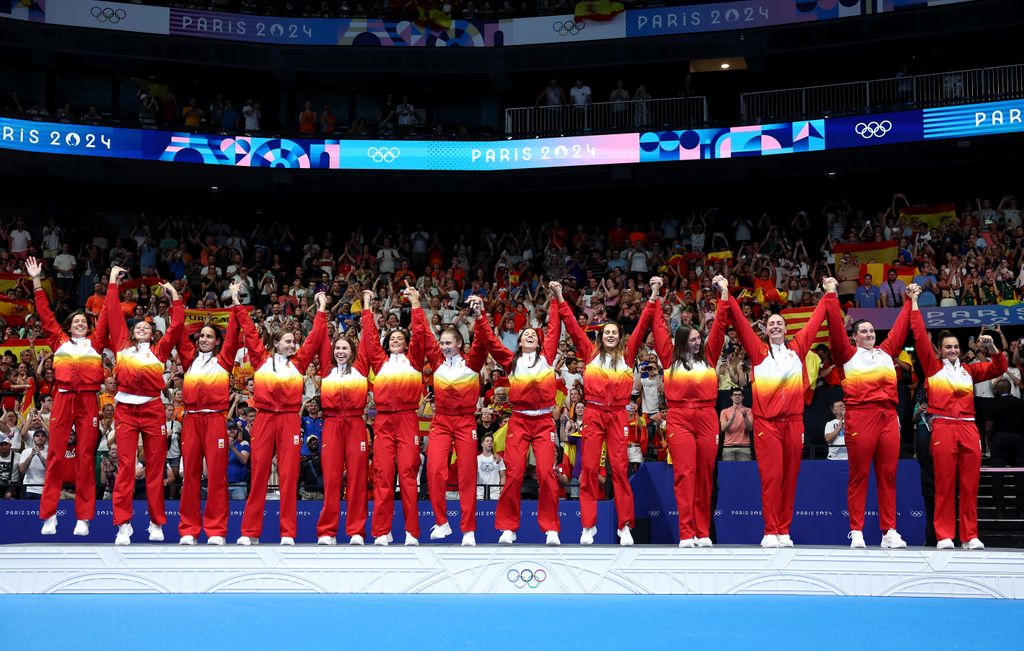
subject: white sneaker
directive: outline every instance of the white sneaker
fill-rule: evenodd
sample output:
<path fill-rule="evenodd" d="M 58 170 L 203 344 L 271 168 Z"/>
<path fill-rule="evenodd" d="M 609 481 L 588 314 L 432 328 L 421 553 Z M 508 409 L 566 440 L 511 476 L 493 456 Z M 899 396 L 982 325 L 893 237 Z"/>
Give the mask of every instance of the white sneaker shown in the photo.
<path fill-rule="evenodd" d="M 356 546 L 360 546 L 364 545 L 364 540 L 363 536 L 356 534 L 351 537 L 349 544 Z"/>
<path fill-rule="evenodd" d="M 852 530 L 847 536 L 851 541 L 850 545 L 851 549 L 863 549 L 867 547 L 864 540 L 862 531 Z M 883 538 L 882 546 L 885 547 L 885 542 Z"/>
<path fill-rule="evenodd" d="M 191 535 L 186 535 L 181 537 L 179 541 L 179 545 L 186 546 L 192 546 L 196 545 L 196 538 Z"/>
<path fill-rule="evenodd" d="M 280 540 L 280 546 L 295 546 L 295 541 L 293 537 L 283 536 Z"/>
<path fill-rule="evenodd" d="M 327 536 L 320 536 L 317 541 L 317 545 L 326 546 L 332 546 L 337 544 L 337 541 L 335 537 Z"/>
<path fill-rule="evenodd" d="M 884 536 L 881 543 L 881 548 L 888 549 L 899 549 L 906 548 L 907 544 L 895 529 L 890 529 Z"/>
<path fill-rule="evenodd" d="M 242 536 L 236 540 L 236 544 L 243 546 L 250 546 L 257 543 L 258 539 L 251 538 L 247 536 Z"/>
<path fill-rule="evenodd" d="M 556 531 L 547 531 L 546 534 L 546 539 L 545 544 L 549 546 L 559 546 L 560 544 L 559 533 Z"/>
<path fill-rule="evenodd" d="M 126 546 L 130 544 L 133 533 L 133 529 L 130 523 L 126 523 L 119 526 L 117 535 L 116 535 L 114 544 L 118 546 Z"/>
<path fill-rule="evenodd" d="M 954 544 L 952 539 L 948 539 L 943 539 L 938 541 L 936 547 L 937 550 L 954 549 Z"/>
<path fill-rule="evenodd" d="M 419 546 L 419 542 L 417 538 L 407 531 L 404 544 L 406 546 Z"/>
<path fill-rule="evenodd" d="M 393 535 L 389 532 L 386 534 L 381 536 L 377 536 L 374 541 L 374 546 L 388 546 L 393 540 Z"/>
<path fill-rule="evenodd" d="M 594 536 L 596 535 L 597 527 L 587 527 L 582 529 L 580 540 L 580 545 L 592 545 L 594 542 Z"/>
<path fill-rule="evenodd" d="M 966 550 L 980 550 L 985 549 L 984 543 L 979 539 L 975 537 L 968 542 L 963 544 L 962 548 Z"/>
<path fill-rule="evenodd" d="M 90 529 L 89 521 L 85 520 L 77 520 L 73 535 L 78 536 L 88 536 Z"/>
<path fill-rule="evenodd" d="M 713 547 L 713 543 L 709 537 L 705 537 L 701 538 L 696 538 L 696 546 L 699 548 L 709 548 Z"/>
<path fill-rule="evenodd" d="M 224 546 L 226 542 L 225 538 L 221 536 L 211 536 L 208 540 L 207 544 L 214 546 Z"/>
<path fill-rule="evenodd" d="M 163 542 L 165 538 L 164 539 L 164 534 L 162 529 L 162 525 L 160 525 L 150 522 L 148 529 L 148 536 L 150 541 L 155 542 Z"/>
<path fill-rule="evenodd" d="M 619 542 L 620 546 L 632 546 L 634 543 L 630 530 L 631 529 L 627 526 L 621 529 L 617 530 L 617 534 L 619 538 Z"/>
<path fill-rule="evenodd" d="M 41 530 L 41 535 L 55 535 L 57 530 L 57 520 L 56 515 L 52 515 L 43 522 Z"/>
<path fill-rule="evenodd" d="M 517 537 L 515 532 L 510 530 L 503 530 L 499 538 L 498 544 L 506 545 L 510 545 L 515 542 Z"/>
<path fill-rule="evenodd" d="M 780 546 L 779 537 L 775 535 L 764 535 L 760 544 L 762 548 L 777 548 Z"/>
<path fill-rule="evenodd" d="M 680 540 L 679 544 L 679 548 L 685 548 L 689 549 L 694 548 L 695 544 L 693 538 L 686 538 Z"/>
<path fill-rule="evenodd" d="M 469 531 L 464 533 L 462 539 L 461 546 L 473 547 L 476 546 L 475 535 L 475 531 Z"/>
<path fill-rule="evenodd" d="M 450 523 L 446 522 L 442 525 L 435 525 L 431 528 L 430 537 L 431 540 L 438 540 L 443 539 L 452 534 Z"/>
<path fill-rule="evenodd" d="M 794 544 L 791 538 L 788 534 L 778 536 L 779 547 L 794 547 Z"/>

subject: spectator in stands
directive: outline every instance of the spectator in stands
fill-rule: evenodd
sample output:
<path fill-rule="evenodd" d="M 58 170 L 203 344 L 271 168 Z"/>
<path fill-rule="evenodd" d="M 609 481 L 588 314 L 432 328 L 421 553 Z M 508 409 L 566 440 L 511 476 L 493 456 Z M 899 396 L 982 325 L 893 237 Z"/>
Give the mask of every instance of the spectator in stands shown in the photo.
<path fill-rule="evenodd" d="M 920 286 L 922 290 L 921 294 L 917 302 L 919 306 L 924 307 L 933 306 L 937 305 L 937 280 L 934 274 L 934 267 L 929 263 L 923 262 L 918 265 L 918 274 L 914 277 L 913 283 Z"/>
<path fill-rule="evenodd" d="M 260 104 L 249 98 L 242 110 L 245 131 L 249 133 L 256 133 L 260 132 L 262 116 Z"/>
<path fill-rule="evenodd" d="M 19 459 L 18 471 L 22 478 L 23 486 L 22 499 L 37 500 L 41 498 L 49 450 L 48 445 L 48 432 L 40 426 L 34 428 L 30 424 L 26 434 L 31 442 L 31 447 L 27 446 L 22 452 Z"/>
<path fill-rule="evenodd" d="M 316 113 L 312 108 L 312 104 L 309 100 L 305 101 L 303 110 L 299 114 L 298 118 L 299 132 L 302 134 L 315 134 L 318 118 Z"/>
<path fill-rule="evenodd" d="M 732 404 L 721 412 L 720 422 L 723 439 L 722 461 L 750 461 L 752 457 L 750 433 L 751 435 L 753 427 L 753 416 L 751 410 L 743 405 L 744 397 L 743 389 L 735 388 L 730 393 Z"/>
<path fill-rule="evenodd" d="M 549 81 L 547 86 L 538 93 L 535 102 L 535 107 L 544 106 L 552 107 L 555 106 L 565 106 L 568 102 L 564 90 L 558 83 L 556 79 L 552 78 Z"/>
<path fill-rule="evenodd" d="M 833 402 L 831 409 L 834 419 L 827 422 L 824 429 L 824 438 L 829 447 L 827 458 L 830 460 L 847 460 L 848 458 L 845 441 L 845 416 L 846 410 L 843 400 L 837 400 Z"/>
<path fill-rule="evenodd" d="M 855 300 L 858 308 L 875 308 L 881 306 L 881 298 L 879 288 L 873 284 L 873 279 L 871 274 L 865 274 L 862 283 L 857 289 L 855 295 Z"/>
<path fill-rule="evenodd" d="M 4 499 L 12 499 L 17 497 L 19 490 L 20 470 L 18 454 L 14 452 L 12 447 L 13 439 L 4 435 L 0 435 L 0 496 Z"/>
<path fill-rule="evenodd" d="M 582 80 L 577 79 L 569 94 L 570 102 L 570 106 L 575 109 L 586 109 L 592 102 L 592 93 L 590 87 L 584 84 Z"/>
<path fill-rule="evenodd" d="M 229 498 L 235 500 L 246 499 L 247 489 L 246 481 L 249 474 L 249 467 L 250 447 L 248 442 L 242 439 L 239 424 L 230 421 L 227 426 L 229 441 L 229 453 L 227 475 Z"/>
<path fill-rule="evenodd" d="M 896 269 L 890 268 L 887 273 L 887 277 L 880 287 L 881 303 L 880 307 L 895 308 L 902 307 L 904 300 L 904 295 L 906 291 L 906 283 L 898 278 L 898 274 Z"/>

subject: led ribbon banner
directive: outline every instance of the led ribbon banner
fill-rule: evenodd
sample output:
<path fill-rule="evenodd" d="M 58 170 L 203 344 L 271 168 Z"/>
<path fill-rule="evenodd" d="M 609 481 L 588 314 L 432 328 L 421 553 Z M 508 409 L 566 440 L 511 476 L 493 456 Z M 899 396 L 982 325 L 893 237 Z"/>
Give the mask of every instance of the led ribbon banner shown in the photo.
<path fill-rule="evenodd" d="M 806 120 L 763 125 L 575 137 L 495 141 L 320 140 L 213 135 L 49 123 L 0 118 L 0 149 L 30 152 L 226 166 L 299 169 L 453 171 L 490 171 L 768 156 L 1007 133 L 1024 131 L 1024 99 L 841 118 Z"/>
<path fill-rule="evenodd" d="M 744 0 L 626 11 L 608 21 L 578 20 L 572 15 L 492 20 L 453 19 L 445 29 L 404 21 L 356 18 L 291 18 L 222 13 L 92 0 L 0 0 L 0 17 L 56 25 L 280 45 L 438 47 L 491 47 L 558 43 L 711 32 L 817 22 L 903 10 L 972 2 L 976 0 Z"/>

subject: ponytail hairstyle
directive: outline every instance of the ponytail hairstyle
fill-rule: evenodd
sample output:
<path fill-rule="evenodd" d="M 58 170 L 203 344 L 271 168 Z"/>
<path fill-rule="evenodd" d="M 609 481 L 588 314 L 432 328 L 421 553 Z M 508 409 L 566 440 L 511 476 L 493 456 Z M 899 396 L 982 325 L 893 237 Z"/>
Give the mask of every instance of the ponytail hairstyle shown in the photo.
<path fill-rule="evenodd" d="M 276 346 L 285 335 L 290 333 L 297 337 L 299 333 L 299 327 L 287 323 L 271 335 L 265 335 L 265 340 L 269 345 L 271 349 L 271 354 L 272 368 L 276 373 Z"/>
<path fill-rule="evenodd" d="M 458 344 L 460 351 L 466 343 L 461 333 L 455 325 L 451 324 L 446 324 L 442 329 L 438 337 L 445 334 L 450 334 L 455 338 Z"/>
<path fill-rule="evenodd" d="M 214 324 L 211 320 L 208 319 L 190 338 L 198 351 L 198 338 L 203 329 L 209 328 L 213 332 L 217 342 L 212 352 L 211 358 L 205 364 L 211 363 L 219 354 L 222 348 L 224 339 L 223 334 L 219 327 Z"/>

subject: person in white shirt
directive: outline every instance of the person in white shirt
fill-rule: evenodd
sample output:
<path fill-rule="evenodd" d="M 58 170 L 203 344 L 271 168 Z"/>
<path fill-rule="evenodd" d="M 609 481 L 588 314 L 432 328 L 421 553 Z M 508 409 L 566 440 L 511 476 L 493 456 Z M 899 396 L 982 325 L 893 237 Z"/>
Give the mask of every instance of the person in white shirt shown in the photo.
<path fill-rule="evenodd" d="M 477 498 L 496 500 L 505 481 L 506 471 L 502 458 L 493 454 L 493 436 L 488 434 L 481 439 L 482 452 L 477 456 Z"/>
<path fill-rule="evenodd" d="M 845 405 L 842 400 L 836 400 L 831 408 L 835 418 L 826 423 L 824 430 L 824 436 L 826 441 L 829 445 L 828 456 L 828 460 L 848 460 L 847 451 L 845 445 Z"/>
<path fill-rule="evenodd" d="M 582 80 L 577 80 L 575 85 L 570 91 L 570 105 L 574 108 L 585 108 L 591 104 L 592 100 L 592 95 L 590 87 L 584 84 Z"/>
<path fill-rule="evenodd" d="M 259 103 L 255 103 L 253 99 L 248 99 L 242 111 L 244 117 L 245 131 L 260 131 L 261 109 Z"/>
<path fill-rule="evenodd" d="M 48 450 L 48 433 L 43 429 L 36 429 L 32 434 L 32 447 L 25 449 L 21 454 L 19 460 L 19 471 L 23 478 L 24 491 L 22 496 L 29 499 L 40 499 L 44 482 Z"/>
<path fill-rule="evenodd" d="M 13 256 L 17 258 L 27 258 L 28 250 L 32 240 L 31 235 L 27 229 L 24 221 L 19 218 L 16 223 L 15 228 L 10 231 L 8 237 L 8 249 Z"/>

